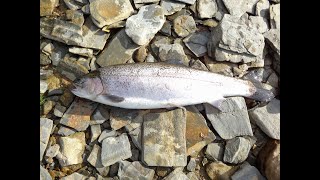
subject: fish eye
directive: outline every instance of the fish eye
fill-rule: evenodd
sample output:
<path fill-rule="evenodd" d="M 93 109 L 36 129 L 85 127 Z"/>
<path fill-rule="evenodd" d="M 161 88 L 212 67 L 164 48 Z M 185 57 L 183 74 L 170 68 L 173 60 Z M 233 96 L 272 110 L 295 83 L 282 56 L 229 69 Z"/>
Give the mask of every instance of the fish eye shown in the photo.
<path fill-rule="evenodd" d="M 78 78 L 80 79 L 76 79 L 73 83 L 75 86 L 79 87 L 83 87 L 84 82 L 85 82 L 83 78 Z"/>

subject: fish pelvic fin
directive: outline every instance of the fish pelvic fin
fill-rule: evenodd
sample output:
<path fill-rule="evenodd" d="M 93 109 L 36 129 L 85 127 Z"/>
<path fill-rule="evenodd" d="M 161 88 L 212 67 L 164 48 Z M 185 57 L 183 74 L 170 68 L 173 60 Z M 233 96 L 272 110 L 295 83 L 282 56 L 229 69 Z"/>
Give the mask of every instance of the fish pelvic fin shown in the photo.
<path fill-rule="evenodd" d="M 248 98 L 263 102 L 268 102 L 272 100 L 275 96 L 271 91 L 263 88 L 260 82 L 252 82 L 252 83 L 254 87 L 253 86 L 251 93 L 252 91 L 252 94 L 246 97 L 248 97 Z"/>

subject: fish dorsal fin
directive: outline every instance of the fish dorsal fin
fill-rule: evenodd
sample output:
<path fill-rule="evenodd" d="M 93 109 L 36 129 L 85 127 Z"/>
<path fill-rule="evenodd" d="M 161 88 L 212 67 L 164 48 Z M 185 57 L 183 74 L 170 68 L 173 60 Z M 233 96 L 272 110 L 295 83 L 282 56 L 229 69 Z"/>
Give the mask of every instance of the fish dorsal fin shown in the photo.
<path fill-rule="evenodd" d="M 107 100 L 109 100 L 115 103 L 118 103 L 124 101 L 125 98 L 119 96 L 108 94 L 101 94 L 100 96 Z"/>

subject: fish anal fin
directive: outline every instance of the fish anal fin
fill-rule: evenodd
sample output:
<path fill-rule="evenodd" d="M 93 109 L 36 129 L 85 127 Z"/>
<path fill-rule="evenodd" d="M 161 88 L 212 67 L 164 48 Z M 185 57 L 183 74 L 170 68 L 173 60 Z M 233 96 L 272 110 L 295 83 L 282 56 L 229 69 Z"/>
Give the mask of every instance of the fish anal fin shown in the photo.
<path fill-rule="evenodd" d="M 124 101 L 125 98 L 119 96 L 108 94 L 101 94 L 103 95 L 99 95 L 106 99 L 111 101 L 117 103 Z"/>

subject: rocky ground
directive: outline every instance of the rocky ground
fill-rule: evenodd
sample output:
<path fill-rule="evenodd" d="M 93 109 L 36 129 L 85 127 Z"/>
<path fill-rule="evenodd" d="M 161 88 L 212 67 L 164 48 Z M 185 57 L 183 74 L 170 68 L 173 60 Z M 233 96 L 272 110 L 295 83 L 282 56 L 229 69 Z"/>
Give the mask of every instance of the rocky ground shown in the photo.
<path fill-rule="evenodd" d="M 280 98 L 279 94 L 280 84 L 280 0 L 95 0 L 40 0 L 40 163 L 40 179 L 80 180 L 127 179 L 164 179 L 169 180 L 202 179 L 263 180 L 261 179 L 280 180 Z M 278 96 L 265 105 L 242 97 L 229 98 L 224 102 L 221 112 L 206 104 L 185 107 L 188 113 L 183 113 L 183 109 L 167 110 L 128 110 L 106 106 L 76 97 L 67 88 L 73 80 L 98 68 L 116 64 L 142 62 L 162 62 L 180 64 L 238 78 L 261 82 L 263 87 L 272 91 Z"/>

